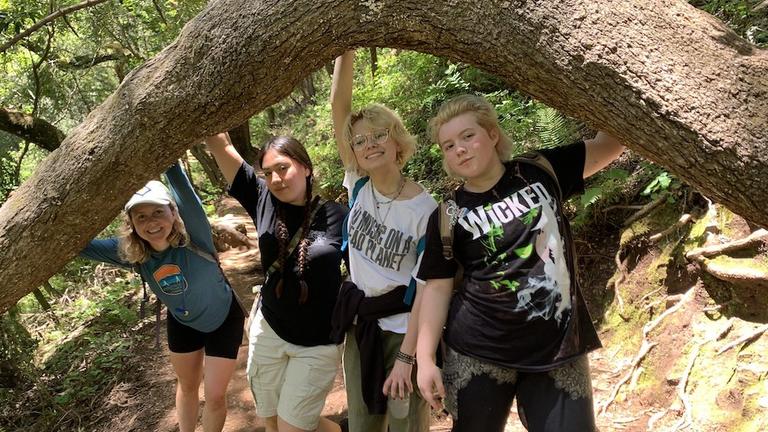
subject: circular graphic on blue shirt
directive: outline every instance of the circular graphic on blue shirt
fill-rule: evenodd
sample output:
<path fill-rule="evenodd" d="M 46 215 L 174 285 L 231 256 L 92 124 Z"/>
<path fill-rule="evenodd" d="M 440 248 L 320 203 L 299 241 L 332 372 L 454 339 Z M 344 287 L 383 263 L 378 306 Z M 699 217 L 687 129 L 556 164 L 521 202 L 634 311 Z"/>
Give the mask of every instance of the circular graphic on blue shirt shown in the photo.
<path fill-rule="evenodd" d="M 188 284 L 182 273 L 180 268 L 174 264 L 164 264 L 157 269 L 153 274 L 154 279 L 162 292 L 167 295 L 181 295 L 187 288 Z"/>

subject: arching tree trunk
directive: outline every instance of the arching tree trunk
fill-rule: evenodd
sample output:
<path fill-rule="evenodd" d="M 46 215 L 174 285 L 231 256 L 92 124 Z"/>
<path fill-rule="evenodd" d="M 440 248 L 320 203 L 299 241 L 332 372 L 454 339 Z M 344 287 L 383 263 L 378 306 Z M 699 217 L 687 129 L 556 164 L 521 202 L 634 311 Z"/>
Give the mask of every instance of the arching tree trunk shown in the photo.
<path fill-rule="evenodd" d="M 768 172 L 765 148 L 768 138 L 768 53 L 745 42 L 714 18 L 679 0 L 614 1 L 602 0 L 478 0 L 473 2 L 405 0 L 303 0 L 281 1 L 216 0 L 186 26 L 175 43 L 127 76 L 115 93 L 89 115 L 38 168 L 34 176 L 21 186 L 0 210 L 0 310 L 4 310 L 62 266 L 116 215 L 130 194 L 203 136 L 232 127 L 289 94 L 306 76 L 352 46 L 385 46 L 422 51 L 477 65 L 561 111 L 624 139 L 631 148 L 665 167 L 716 200 L 757 223 L 768 224 Z"/>

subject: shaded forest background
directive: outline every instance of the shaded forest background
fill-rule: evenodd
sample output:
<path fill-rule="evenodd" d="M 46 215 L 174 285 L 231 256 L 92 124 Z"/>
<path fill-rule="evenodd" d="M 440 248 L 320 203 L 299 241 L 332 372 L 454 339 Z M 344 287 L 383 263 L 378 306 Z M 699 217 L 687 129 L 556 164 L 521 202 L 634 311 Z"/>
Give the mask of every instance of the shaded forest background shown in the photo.
<path fill-rule="evenodd" d="M 665 170 L 628 152 L 616 165 L 591 179 L 584 194 L 568 202 L 583 258 L 581 265 L 601 269 L 593 274 L 590 308 L 596 321 L 611 331 L 603 337 L 635 341 L 625 351 L 643 351 L 642 327 L 657 315 L 643 303 L 666 302 L 672 307 L 687 299 L 679 286 L 669 290 L 668 275 L 660 279 L 666 295 L 653 297 L 653 290 L 631 281 L 643 257 L 654 256 L 642 269 L 657 273 L 659 259 L 666 259 L 665 270 L 693 265 L 704 275 L 732 285 L 710 292 L 712 313 L 735 307 L 729 317 L 765 324 L 765 308 L 740 309 L 733 286 L 750 285 L 760 287 L 765 278 L 763 233 L 697 193 Z M 202 9 L 206 1 L 138 0 L 73 2 L 0 0 L 0 204 L 33 172 L 35 168 L 89 112 L 104 100 L 130 71 L 151 58 L 174 40 L 185 23 Z M 131 332 L 147 323 L 138 314 L 140 283 L 132 275 L 77 259 L 0 318 L 0 430 L 77 430 L 87 424 L 87 408 L 114 383 L 121 382 L 137 342 Z M 421 181 L 437 198 L 456 184 L 442 172 L 439 150 L 430 144 L 426 132 L 427 121 L 441 103 L 457 93 L 483 93 L 498 109 L 502 126 L 522 150 L 561 145 L 592 133 L 587 126 L 509 87 L 497 78 L 475 68 L 416 52 L 367 47 L 357 53 L 354 105 L 378 102 L 396 109 L 421 145 L 405 169 L 408 175 Z M 253 161 L 259 145 L 274 134 L 292 134 L 306 145 L 315 164 L 320 194 L 330 199 L 344 199 L 341 164 L 333 140 L 328 100 L 331 63 L 307 77 L 289 97 L 261 112 L 232 133 L 246 158 Z M 691 4 L 720 18 L 741 36 L 759 47 L 768 47 L 768 1 L 691 0 Z M 202 145 L 195 145 L 183 160 L 212 217 L 226 186 Z M 750 238 L 754 254 L 734 257 L 751 263 L 708 262 L 697 249 L 709 246 L 707 233 L 715 230 L 731 242 Z M 77 4 L 83 8 L 53 18 L 50 23 L 13 43 L 15 37 L 51 15 Z M 679 256 L 690 254 L 685 264 L 671 265 Z M 620 284 L 630 285 L 623 298 L 617 289 Z M 116 233 L 117 220 L 102 235 Z M 683 236 L 672 241 L 665 240 L 670 234 Z M 627 336 L 642 333 L 642 340 Z"/>

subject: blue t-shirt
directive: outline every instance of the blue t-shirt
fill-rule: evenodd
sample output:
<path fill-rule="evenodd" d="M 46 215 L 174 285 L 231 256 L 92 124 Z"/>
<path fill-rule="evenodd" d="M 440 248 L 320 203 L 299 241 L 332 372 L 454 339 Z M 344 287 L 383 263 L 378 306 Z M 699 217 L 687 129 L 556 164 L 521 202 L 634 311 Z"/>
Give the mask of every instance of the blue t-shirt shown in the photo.
<path fill-rule="evenodd" d="M 138 265 L 140 273 L 155 294 L 179 322 L 202 332 L 212 332 L 222 324 L 228 313 L 232 299 L 231 289 L 228 285 L 217 264 L 198 254 L 188 247 L 170 247 L 162 252 L 152 253 L 148 261 Z M 211 228 L 200 200 L 194 192 L 187 177 L 178 164 L 174 164 L 165 173 L 173 197 L 177 204 L 179 213 L 191 241 L 196 247 L 214 256 L 216 253 L 211 234 Z M 136 268 L 118 257 L 118 238 L 93 239 L 80 254 L 80 256 L 126 268 Z"/>

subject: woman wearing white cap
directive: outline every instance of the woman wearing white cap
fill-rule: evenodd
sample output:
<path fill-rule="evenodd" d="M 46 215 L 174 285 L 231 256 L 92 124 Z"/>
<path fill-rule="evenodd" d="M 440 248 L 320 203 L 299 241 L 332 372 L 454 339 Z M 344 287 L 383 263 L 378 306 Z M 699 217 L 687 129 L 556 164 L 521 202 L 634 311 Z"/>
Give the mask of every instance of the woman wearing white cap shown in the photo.
<path fill-rule="evenodd" d="M 244 314 L 217 262 L 209 224 L 200 200 L 194 192 L 187 177 L 178 164 L 174 164 L 164 173 L 170 185 L 170 192 L 160 181 L 152 181 L 134 194 L 125 206 L 125 222 L 122 235 L 116 238 L 92 240 L 82 252 L 81 256 L 127 268 L 134 268 L 167 308 L 167 325 L 170 359 L 178 379 L 175 399 L 180 432 L 194 431 L 197 421 L 199 402 L 198 392 L 200 384 L 204 380 L 205 402 L 202 419 L 204 432 L 222 431 L 226 416 L 226 390 L 236 365 L 236 360 L 243 333 Z"/>

